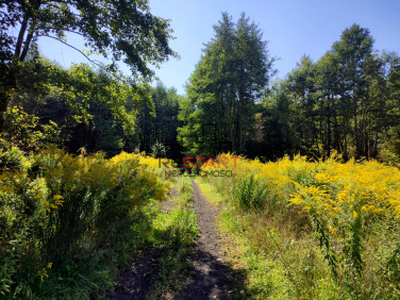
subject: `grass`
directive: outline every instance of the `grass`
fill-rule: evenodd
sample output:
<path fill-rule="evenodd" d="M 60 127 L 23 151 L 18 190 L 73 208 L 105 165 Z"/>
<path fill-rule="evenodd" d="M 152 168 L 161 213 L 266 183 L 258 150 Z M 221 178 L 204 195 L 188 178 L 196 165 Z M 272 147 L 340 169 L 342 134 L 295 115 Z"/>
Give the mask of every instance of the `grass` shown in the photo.
<path fill-rule="evenodd" d="M 180 196 L 172 200 L 174 207 L 168 214 L 162 212 L 162 203 L 172 182 L 162 179 L 163 170 L 159 167 L 156 159 L 138 154 L 121 153 L 108 160 L 103 153 L 75 156 L 55 148 L 50 148 L 26 158 L 15 150 L 0 150 L 0 156 L 10 162 L 0 165 L 0 297 L 12 299 L 26 298 L 41 299 L 84 299 L 104 297 L 113 286 L 120 270 L 129 266 L 134 256 L 151 248 L 160 252 L 159 279 L 154 289 L 156 295 L 164 295 L 178 290 L 179 282 L 186 269 L 185 256 L 198 234 L 196 215 L 190 210 L 192 195 L 191 179 L 182 178 L 176 183 Z"/>
<path fill-rule="evenodd" d="M 188 268 L 186 257 L 199 233 L 196 214 L 192 212 L 193 188 L 191 179 L 183 176 L 176 183 L 178 195 L 171 198 L 166 205 L 161 204 L 170 183 L 161 181 L 151 169 L 156 170 L 157 163 L 154 159 L 122 153 L 109 160 L 100 155 L 84 157 L 74 157 L 58 152 L 33 156 L 30 162 L 22 162 L 0 176 L 0 192 L 6 209 L 0 210 L 0 226 L 2 230 L 0 241 L 0 293 L 9 298 L 53 299 L 58 298 L 77 299 L 101 298 L 112 287 L 119 269 L 130 265 L 133 256 L 150 248 L 157 250 L 159 258 L 151 297 L 177 298 Z M 218 223 L 220 229 L 228 234 L 226 251 L 235 269 L 246 270 L 245 286 L 235 294 L 237 298 L 266 299 L 373 299 L 400 298 L 400 183 L 400 171 L 396 168 L 384 166 L 376 162 L 357 163 L 353 161 L 343 164 L 332 158 L 323 162 L 310 162 L 301 157 L 285 158 L 275 163 L 264 163 L 242 159 L 234 169 L 236 176 L 225 178 L 198 178 L 202 190 L 211 202 L 223 208 Z"/>
<path fill-rule="evenodd" d="M 99 254 L 96 258 L 91 257 L 89 266 L 83 262 L 89 261 L 87 257 L 80 258 L 83 264 L 79 266 L 75 261 L 65 265 L 63 269 L 54 274 L 49 270 L 49 279 L 45 281 L 40 293 L 36 293 L 38 299 L 54 299 L 58 298 L 77 299 L 102 298 L 114 284 L 114 280 L 119 272 L 118 268 L 123 268 L 129 265 L 133 256 L 147 252 L 150 248 L 156 249 L 159 258 L 156 263 L 157 272 L 153 277 L 154 284 L 151 289 L 150 298 L 164 298 L 171 299 L 176 298 L 184 282 L 183 278 L 189 265 L 186 260 L 186 256 L 198 235 L 197 216 L 191 211 L 193 191 L 191 180 L 187 178 L 180 178 L 176 184 L 176 188 L 179 194 L 168 199 L 168 213 L 163 212 L 163 203 L 159 201 L 149 201 L 135 210 L 136 220 L 129 233 L 129 242 L 123 246 L 130 251 L 119 251 L 125 255 L 114 259 L 119 260 L 110 264 L 108 253 L 104 252 Z"/>
<path fill-rule="evenodd" d="M 162 248 L 162 254 L 159 263 L 159 277 L 154 286 L 151 298 L 158 298 L 160 297 L 172 299 L 178 297 L 179 292 L 183 286 L 183 279 L 189 266 L 186 260 L 186 257 L 199 233 L 197 223 L 197 215 L 191 210 L 193 197 L 193 189 L 191 179 L 182 176 L 178 181 L 176 187 L 178 191 L 179 195 L 169 200 L 172 208 L 168 213 L 160 213 L 155 217 L 153 230 L 155 239 L 153 242 Z"/>
<path fill-rule="evenodd" d="M 296 239 L 289 227 L 280 226 L 269 218 L 254 211 L 244 212 L 238 209 L 234 202 L 230 202 L 229 195 L 219 193 L 215 187 L 208 183 L 199 181 L 203 193 L 209 198 L 211 202 L 222 206 L 223 210 L 218 221 L 218 228 L 229 235 L 225 238 L 227 256 L 236 270 L 246 270 L 246 280 L 243 292 L 236 295 L 237 298 L 267 299 L 334 299 L 337 295 L 334 288 L 334 282 L 327 265 L 318 246 L 311 237 L 304 237 L 300 240 Z"/>
<path fill-rule="evenodd" d="M 159 254 L 154 281 L 154 285 L 151 289 L 151 298 L 157 298 L 161 297 L 173 299 L 177 296 L 183 283 L 183 278 L 188 267 L 186 256 L 198 235 L 197 216 L 191 211 L 193 190 L 191 181 L 187 178 L 180 178 L 175 186 L 180 194 L 169 199 L 171 210 L 167 213 L 163 212 L 162 202 L 153 200 L 136 208 L 134 213 L 136 221 L 129 231 L 129 237 L 125 239 L 126 243 L 122 245 L 125 249 L 117 252 L 121 254 L 110 261 L 110 253 L 106 250 L 98 252 L 93 256 L 88 250 L 87 254 L 83 252 L 79 260 L 64 263 L 62 268 L 55 270 L 46 270 L 48 276 L 35 292 L 34 299 L 55 299 L 59 298 L 76 299 L 103 298 L 113 286 L 120 269 L 124 268 L 130 264 L 133 256 L 146 252 L 151 248 L 156 249 Z"/>
<path fill-rule="evenodd" d="M 203 192 L 213 201 L 219 203 L 224 210 L 220 218 L 220 228 L 229 234 L 228 243 L 231 243 L 229 253 L 235 253 L 231 259 L 247 271 L 246 291 L 247 297 L 263 299 L 267 298 L 292 299 L 384 299 L 400 297 L 400 238 L 399 234 L 400 198 L 400 172 L 398 168 L 382 165 L 375 161 L 359 162 L 352 160 L 342 164 L 340 158 L 332 157 L 324 161 L 310 161 L 303 157 L 297 156 L 292 159 L 285 157 L 276 162 L 261 163 L 257 160 L 241 159 L 236 166 L 229 166 L 235 175 L 227 178 L 201 178 Z"/>

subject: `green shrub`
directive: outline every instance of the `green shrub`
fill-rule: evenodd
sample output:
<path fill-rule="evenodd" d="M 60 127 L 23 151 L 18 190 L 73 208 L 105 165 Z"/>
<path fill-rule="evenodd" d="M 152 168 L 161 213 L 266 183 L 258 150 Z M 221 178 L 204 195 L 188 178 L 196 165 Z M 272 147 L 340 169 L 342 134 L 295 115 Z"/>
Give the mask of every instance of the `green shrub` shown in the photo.
<path fill-rule="evenodd" d="M 191 194 L 193 190 L 193 187 L 191 179 L 188 177 L 183 177 L 181 178 L 180 178 L 177 185 L 179 194 L 185 194 L 189 193 Z"/>
<path fill-rule="evenodd" d="M 384 163 L 385 163 L 390 166 L 399 166 L 400 164 L 400 157 L 395 153 L 389 150 L 389 149 L 384 148 L 380 151 L 379 155 L 379 159 Z"/>
<path fill-rule="evenodd" d="M 13 171 L 20 170 L 24 168 L 29 167 L 29 161 L 21 150 L 2 139 L 0 139 L 0 171 Z"/>
<path fill-rule="evenodd" d="M 255 179 L 254 174 L 251 175 L 237 182 L 234 187 L 233 194 L 235 199 L 237 203 L 240 208 L 245 210 L 254 209 L 259 209 L 263 208 L 266 202 L 267 192 L 267 187 L 262 184 L 259 180 Z"/>
<path fill-rule="evenodd" d="M 75 276 L 63 271 L 68 260 L 82 277 L 82 264 L 89 265 L 94 258 L 99 257 L 106 261 L 112 261 L 130 251 L 125 245 L 130 243 L 131 229 L 139 219 L 137 207 L 154 199 L 163 199 L 167 190 L 166 182 L 161 182 L 152 171 L 153 166 L 157 164 L 156 160 L 138 155 L 123 153 L 108 160 L 102 153 L 86 156 L 73 156 L 55 148 L 51 148 L 25 158 L 17 148 L 12 148 L 6 152 L 1 152 L 2 157 L 10 157 L 0 176 L 0 266 L 0 293 L 4 295 L 12 293 L 19 297 L 27 297 L 35 293 L 43 292 L 43 287 L 52 273 L 64 272 L 59 278 Z"/>

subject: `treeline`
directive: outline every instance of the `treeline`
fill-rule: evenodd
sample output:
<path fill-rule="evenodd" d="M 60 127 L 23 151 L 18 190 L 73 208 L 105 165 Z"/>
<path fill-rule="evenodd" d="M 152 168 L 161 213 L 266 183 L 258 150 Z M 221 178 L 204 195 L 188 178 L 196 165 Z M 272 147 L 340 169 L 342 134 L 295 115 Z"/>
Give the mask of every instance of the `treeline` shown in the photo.
<path fill-rule="evenodd" d="M 355 158 L 376 158 L 397 163 L 400 152 L 399 122 L 400 88 L 400 60 L 398 54 L 391 52 L 378 52 L 374 47 L 374 40 L 368 29 L 355 24 L 343 31 L 342 36 L 323 57 L 316 62 L 304 55 L 297 67 L 282 80 L 271 83 L 274 58 L 269 56 L 266 42 L 257 26 L 243 14 L 236 25 L 226 12 L 219 24 L 214 26 L 215 36 L 206 46 L 202 57 L 189 81 L 186 98 L 181 102 L 180 119 L 186 122 L 179 130 L 179 136 L 187 153 L 198 153 L 213 155 L 226 151 L 267 159 L 275 159 L 287 155 L 299 153 L 318 158 L 330 156 L 334 152 L 342 154 L 344 159 Z"/>
<path fill-rule="evenodd" d="M 346 160 L 351 157 L 360 158 L 382 158 L 395 154 L 400 155 L 400 113 L 400 59 L 396 53 L 383 52 L 379 53 L 373 46 L 374 41 L 368 29 L 354 25 L 342 32 L 341 39 L 333 44 L 332 49 L 316 62 L 305 56 L 294 70 L 283 80 L 273 85 L 269 94 L 262 103 L 265 110 L 264 134 L 269 152 L 279 157 L 288 151 L 299 151 L 310 156 L 321 157 L 329 156 L 334 151 L 343 155 Z"/>
<path fill-rule="evenodd" d="M 101 69 L 97 70 L 92 68 L 85 64 L 75 65 L 67 69 L 62 68 L 35 54 L 22 65 L 24 72 L 18 79 L 17 87 L 14 91 L 8 110 L 5 114 L 5 129 L 2 135 L 5 140 L 28 152 L 36 150 L 49 143 L 53 143 L 72 153 L 79 151 L 90 153 L 101 151 L 105 152 L 109 155 L 116 155 L 122 151 L 133 152 L 145 152 L 150 154 L 174 157 L 179 153 L 179 147 L 176 141 L 177 134 L 176 129 L 180 124 L 177 118 L 180 98 L 175 89 L 168 89 L 160 83 L 154 88 L 146 84 L 134 84 L 121 75 L 117 79 Z"/>
<path fill-rule="evenodd" d="M 139 81 L 99 68 L 95 69 L 83 64 L 64 69 L 40 57 L 36 47 L 31 47 L 24 62 L 20 64 L 15 87 L 5 115 L 5 129 L 1 136 L 27 152 L 49 142 L 54 143 L 72 153 L 82 150 L 90 153 L 101 151 L 113 156 L 121 151 L 142 152 L 158 157 L 179 158 L 183 155 L 215 156 L 224 151 L 269 160 L 299 153 L 316 158 L 328 157 L 333 153 L 341 154 L 345 160 L 352 158 L 373 158 L 396 164 L 400 163 L 400 59 L 397 53 L 376 50 L 369 30 L 356 24 L 344 30 L 341 37 L 323 57 L 316 61 L 304 55 L 298 65 L 283 79 L 270 82 L 275 73 L 273 66 L 275 58 L 270 55 L 261 30 L 244 13 L 235 24 L 228 14 L 224 13 L 220 22 L 214 26 L 215 36 L 205 47 L 203 54 L 188 82 L 185 96 L 178 95 L 175 89 L 168 89 L 159 82 L 155 88 L 144 81 Z"/>

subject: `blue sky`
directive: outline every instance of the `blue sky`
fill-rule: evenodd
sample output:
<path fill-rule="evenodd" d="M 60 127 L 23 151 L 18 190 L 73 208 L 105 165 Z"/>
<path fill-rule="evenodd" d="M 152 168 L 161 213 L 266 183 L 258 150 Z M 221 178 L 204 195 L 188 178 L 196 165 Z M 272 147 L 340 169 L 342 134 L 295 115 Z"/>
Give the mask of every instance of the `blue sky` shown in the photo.
<path fill-rule="evenodd" d="M 168 88 L 174 86 L 182 95 L 185 91 L 184 86 L 200 58 L 204 44 L 212 38 L 214 33 L 212 28 L 221 18 L 221 13 L 226 10 L 236 21 L 239 17 L 241 12 L 245 12 L 264 32 L 264 39 L 269 41 L 269 50 L 271 55 L 280 59 L 273 65 L 278 71 L 277 76 L 282 78 L 295 67 L 303 54 L 310 55 L 313 60 L 318 60 L 340 37 L 342 31 L 354 23 L 369 28 L 375 40 L 375 49 L 400 52 L 400 0 L 394 0 L 295 0 L 201 0 L 149 0 L 152 14 L 170 19 L 176 39 L 171 42 L 172 48 L 179 53 L 181 60 L 172 59 L 161 66 L 155 73 Z M 73 62 L 85 62 L 85 58 L 75 51 L 49 39 L 43 38 L 39 42 L 41 52 L 48 58 L 56 61 L 66 68 Z M 69 36 L 69 42 L 80 49 L 84 49 L 83 42 L 76 37 Z M 127 73 L 128 68 L 122 67 Z"/>

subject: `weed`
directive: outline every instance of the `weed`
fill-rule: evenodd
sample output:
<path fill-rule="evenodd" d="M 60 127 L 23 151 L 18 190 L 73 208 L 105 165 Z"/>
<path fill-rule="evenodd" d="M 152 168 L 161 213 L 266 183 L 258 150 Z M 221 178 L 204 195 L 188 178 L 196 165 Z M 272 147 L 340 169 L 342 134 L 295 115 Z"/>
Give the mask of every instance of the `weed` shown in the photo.
<path fill-rule="evenodd" d="M 394 295 L 400 294 L 398 261 L 400 196 L 400 172 L 398 168 L 383 165 L 375 161 L 366 161 L 341 163 L 332 157 L 324 161 L 310 162 L 304 157 L 297 156 L 292 159 L 286 157 L 276 162 L 261 163 L 257 160 L 240 159 L 236 166 L 229 165 L 229 169 L 235 174 L 232 178 L 203 178 L 208 191 L 212 193 L 214 198 L 219 198 L 228 211 L 223 214 L 226 230 L 236 236 L 243 251 L 242 262 L 246 262 L 247 258 L 253 251 L 248 248 L 249 243 L 256 251 L 263 251 L 260 260 L 271 260 L 271 255 L 279 260 L 284 270 L 290 297 L 303 298 L 337 297 L 342 298 L 363 298 L 380 297 L 389 292 Z M 269 296 L 258 285 L 255 295 Z M 275 227 L 277 233 L 273 238 L 265 232 Z M 298 266 L 303 266 L 305 261 L 310 261 L 302 270 Z M 248 287 L 252 286 L 252 280 L 249 279 Z M 267 281 L 264 285 L 269 286 L 271 282 Z M 252 272 L 249 268 L 250 279 Z M 285 241 L 291 241 L 288 245 Z"/>

